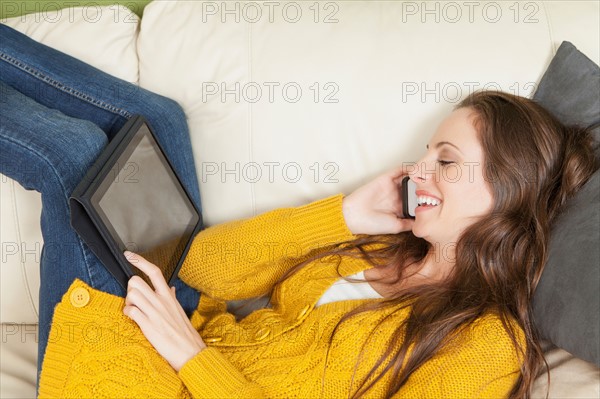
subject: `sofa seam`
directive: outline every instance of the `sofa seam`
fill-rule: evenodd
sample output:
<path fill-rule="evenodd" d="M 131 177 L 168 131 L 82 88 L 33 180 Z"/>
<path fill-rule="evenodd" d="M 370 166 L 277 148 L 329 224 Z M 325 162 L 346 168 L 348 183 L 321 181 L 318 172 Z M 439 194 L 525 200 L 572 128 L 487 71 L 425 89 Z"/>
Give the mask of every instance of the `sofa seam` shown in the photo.
<path fill-rule="evenodd" d="M 142 18 L 136 15 L 137 19 L 136 26 L 134 33 L 134 43 L 137 65 L 137 82 L 139 87 L 141 80 L 141 62 L 140 45 L 142 25 Z M 146 4 L 150 6 L 150 3 Z"/>
<path fill-rule="evenodd" d="M 550 45 L 552 49 L 553 53 L 553 55 L 556 54 L 557 50 L 556 46 L 554 42 L 554 38 L 552 26 L 549 15 L 546 5 L 546 1 L 540 1 L 541 5 L 543 9 L 546 20 L 546 24 L 548 29 L 548 34 L 550 42 Z"/>
<path fill-rule="evenodd" d="M 47 158 L 41 153 L 24 145 L 19 141 L 7 137 L 6 140 L 11 142 L 16 145 L 34 153 L 48 165 L 53 174 L 58 177 L 60 176 L 57 170 Z M 83 240 L 78 240 L 78 245 L 82 252 L 84 256 L 84 260 L 86 263 L 86 271 L 88 272 L 88 276 L 90 284 L 94 285 L 91 274 L 89 272 L 90 268 L 83 244 Z M 62 179 L 58 178 L 58 180 L 62 189 L 61 191 L 66 193 L 66 188 L 62 181 Z M 67 213 L 70 213 L 68 204 L 69 200 L 69 195 L 67 194 L 66 197 Z M 39 308 L 38 310 L 38 320 L 39 318 Z M 40 260 L 40 266 L 41 264 L 41 258 Z"/>
<path fill-rule="evenodd" d="M 11 178 L 10 184 L 11 190 L 11 194 L 12 210 L 14 215 L 16 235 L 17 235 L 18 245 L 22 244 L 22 239 L 20 226 L 18 208 L 17 210 L 18 205 L 16 200 L 15 185 L 15 181 Z M 35 301 L 33 299 L 31 289 L 27 275 L 26 270 L 25 263 L 22 256 L 20 258 L 20 264 L 21 274 L 24 281 L 25 287 L 27 294 L 28 301 L 34 313 L 35 317 L 39 319 L 39 312 L 35 305 Z"/>

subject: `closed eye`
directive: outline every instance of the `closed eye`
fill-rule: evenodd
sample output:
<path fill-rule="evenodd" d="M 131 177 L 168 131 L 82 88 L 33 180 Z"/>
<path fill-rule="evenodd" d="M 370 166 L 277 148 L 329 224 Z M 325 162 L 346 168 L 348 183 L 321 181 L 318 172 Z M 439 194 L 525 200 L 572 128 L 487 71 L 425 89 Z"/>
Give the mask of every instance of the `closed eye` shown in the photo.
<path fill-rule="evenodd" d="M 439 160 L 438 159 L 438 163 L 442 165 L 443 166 L 448 165 L 454 163 L 453 161 Z"/>

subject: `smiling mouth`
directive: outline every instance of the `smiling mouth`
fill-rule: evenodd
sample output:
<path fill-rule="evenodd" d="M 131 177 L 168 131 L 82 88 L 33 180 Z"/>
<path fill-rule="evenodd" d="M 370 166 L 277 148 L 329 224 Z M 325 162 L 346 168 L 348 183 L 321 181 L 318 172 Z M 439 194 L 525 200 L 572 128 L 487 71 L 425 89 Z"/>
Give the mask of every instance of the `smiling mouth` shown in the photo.
<path fill-rule="evenodd" d="M 434 198 L 426 196 L 418 196 L 417 199 L 417 203 L 418 207 L 434 207 L 440 205 L 441 201 L 438 200 Z"/>

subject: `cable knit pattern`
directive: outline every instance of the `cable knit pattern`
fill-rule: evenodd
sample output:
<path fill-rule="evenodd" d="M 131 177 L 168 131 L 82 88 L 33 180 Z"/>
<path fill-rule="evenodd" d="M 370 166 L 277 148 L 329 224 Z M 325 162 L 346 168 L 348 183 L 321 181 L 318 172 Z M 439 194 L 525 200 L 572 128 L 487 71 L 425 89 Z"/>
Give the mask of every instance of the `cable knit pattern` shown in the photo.
<path fill-rule="evenodd" d="M 330 342 L 333 329 L 343 315 L 366 301 L 381 301 L 377 298 L 331 302 L 315 308 L 318 298 L 338 279 L 334 258 L 323 259 L 308 265 L 277 288 L 270 307 L 256 311 L 239 321 L 227 311 L 226 301 L 255 297 L 266 294 L 278 278 L 296 263 L 336 242 L 355 238 L 345 224 L 342 211 L 342 193 L 303 206 L 277 209 L 249 219 L 234 221 L 210 227 L 198 234 L 180 272 L 180 278 L 202 292 L 201 300 L 190 320 L 209 346 L 184 365 L 178 373 L 154 350 L 135 323 L 122 314 L 124 299 L 94 289 L 80 280 L 75 280 L 56 308 L 40 380 L 40 397 L 81 398 L 151 397 L 162 398 L 289 398 L 346 397 L 357 388 L 362 380 L 370 378 L 368 373 L 386 347 L 401 343 L 388 341 L 393 328 L 407 316 L 409 309 L 394 312 L 394 308 L 361 314 L 345 322 Z M 451 346 L 413 373 L 407 385 L 397 394 L 397 398 L 505 398 L 518 377 L 518 358 L 498 318 L 487 314 L 467 328 Z M 339 268 L 342 275 L 348 276 L 371 267 L 361 260 L 343 258 Z M 383 397 L 390 378 L 383 378 L 366 397 Z M 72 299 L 81 289 L 89 292 L 89 302 L 83 304 Z"/>

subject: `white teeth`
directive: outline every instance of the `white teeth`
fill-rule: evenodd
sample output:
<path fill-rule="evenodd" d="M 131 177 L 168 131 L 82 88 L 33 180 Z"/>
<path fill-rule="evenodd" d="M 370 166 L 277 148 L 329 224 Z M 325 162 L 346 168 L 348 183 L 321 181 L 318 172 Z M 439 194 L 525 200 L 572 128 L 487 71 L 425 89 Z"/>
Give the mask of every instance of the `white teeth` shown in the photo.
<path fill-rule="evenodd" d="M 431 205 L 436 206 L 440 204 L 440 203 L 441 202 L 436 199 L 430 197 L 424 196 L 419 196 L 418 195 L 417 200 L 418 205 Z"/>

